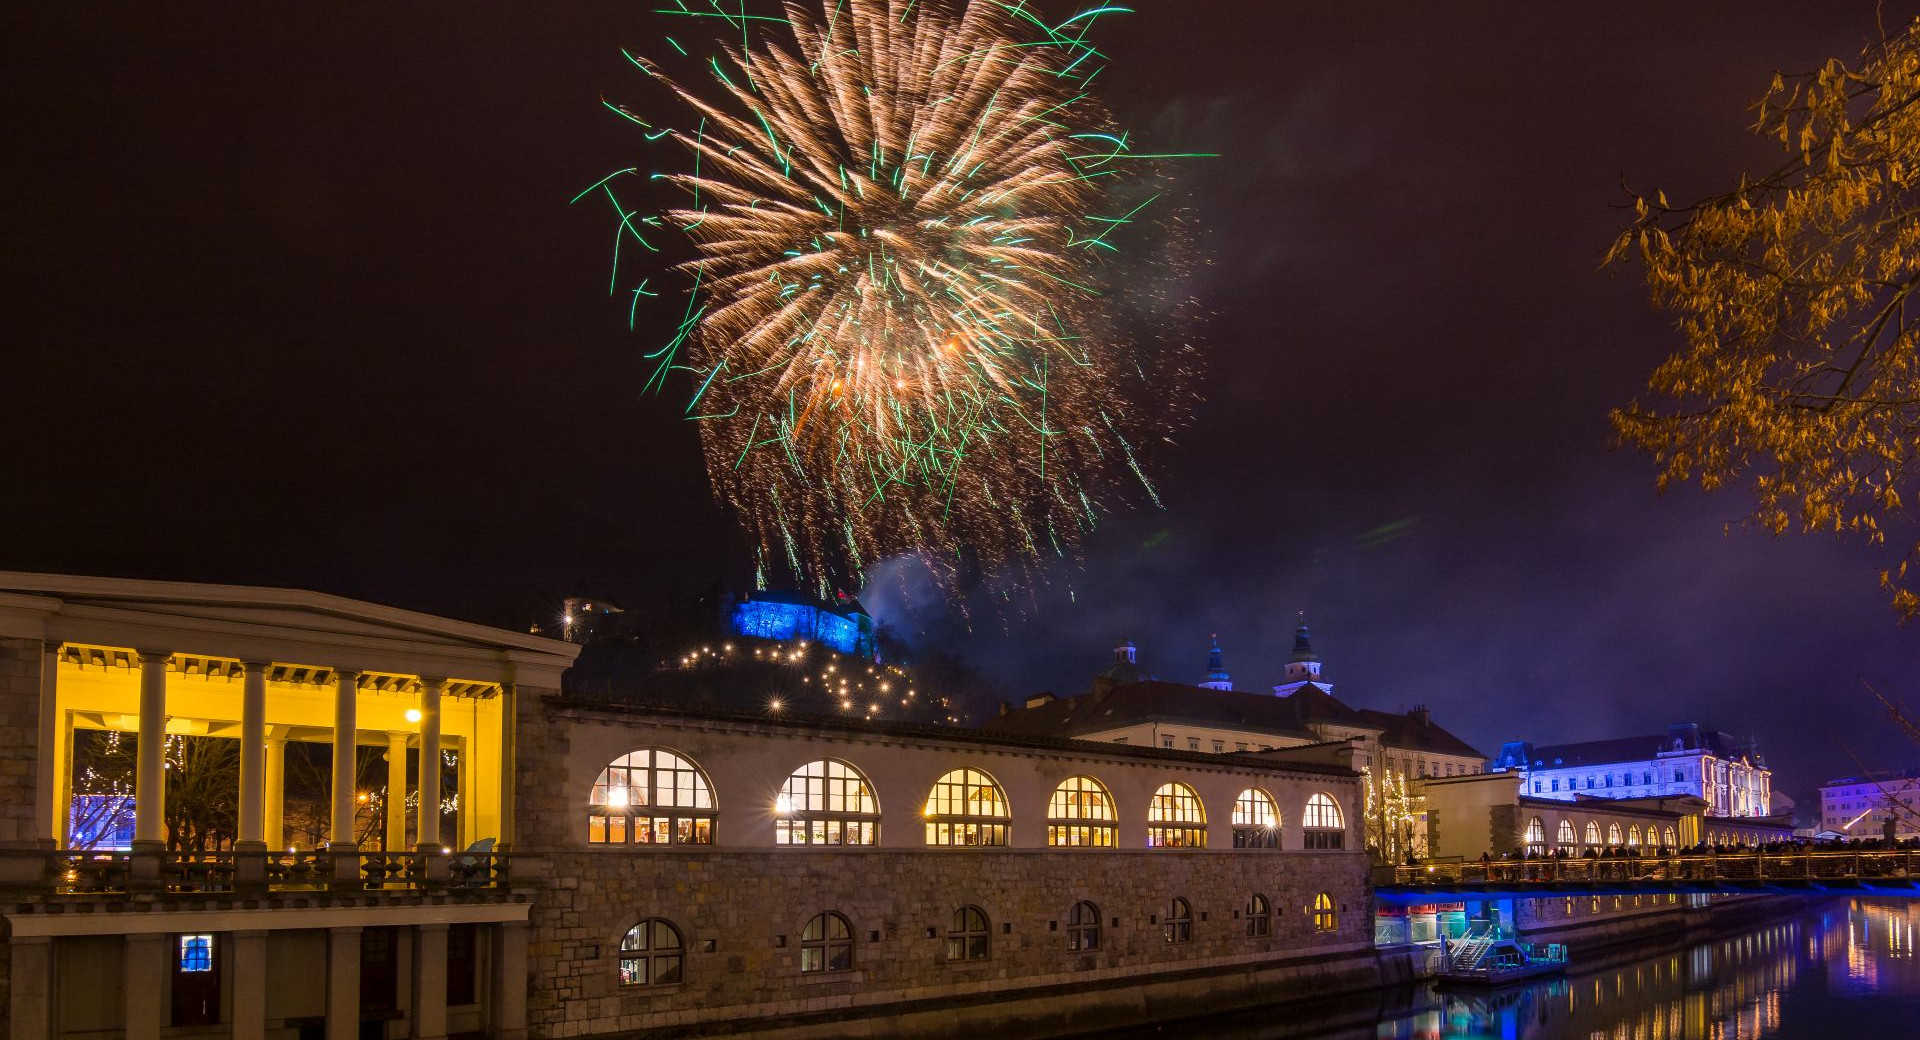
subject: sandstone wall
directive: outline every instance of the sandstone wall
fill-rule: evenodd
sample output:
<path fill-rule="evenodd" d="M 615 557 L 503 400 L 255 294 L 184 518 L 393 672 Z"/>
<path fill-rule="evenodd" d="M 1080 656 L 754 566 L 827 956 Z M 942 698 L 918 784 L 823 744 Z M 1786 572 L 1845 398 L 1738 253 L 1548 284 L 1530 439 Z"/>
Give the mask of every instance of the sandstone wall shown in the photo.
<path fill-rule="evenodd" d="M 1167 1016 L 1360 987 L 1377 980 L 1367 859 L 1350 829 L 1348 851 L 1303 851 L 1295 808 L 1310 791 L 1329 790 L 1357 825 L 1357 784 L 1352 778 L 1243 764 L 1115 753 L 1106 759 L 1040 749 L 965 746 L 965 733 L 932 740 L 682 718 L 619 717 L 525 697 L 520 716 L 516 876 L 538 878 L 529 955 L 529 1021 L 534 1037 L 562 1037 L 642 1029 L 723 1030 L 749 1019 L 792 1036 L 853 1035 L 896 1028 L 923 1035 L 990 1030 L 1002 1015 L 1071 1014 L 1081 1023 Z M 690 753 L 715 781 L 720 845 L 706 847 L 589 846 L 583 838 L 587 790 L 608 759 L 626 749 L 652 744 Z M 874 780 L 885 816 L 881 846 L 870 848 L 775 847 L 771 840 L 771 803 L 786 772 L 813 756 L 857 762 Z M 940 770 L 970 763 L 994 773 L 1014 802 L 1013 848 L 927 848 L 916 808 Z M 1055 776 L 1096 774 L 1113 788 L 1123 816 L 1119 849 L 1052 850 L 1044 846 L 1044 802 Z M 1210 848 L 1202 850 L 1143 848 L 1145 792 L 1163 778 L 1189 781 L 1208 800 Z M 665 987 L 621 987 L 618 945 L 629 926 L 655 916 L 670 921 L 683 937 L 685 981 Z M 1230 809 L 1234 791 L 1256 784 L 1273 791 L 1287 817 L 1282 851 L 1231 849 Z M 826 910 L 845 915 L 855 931 L 854 971 L 825 974 L 800 972 L 801 934 L 810 918 Z M 966 904 L 982 908 L 990 920 L 991 951 L 984 961 L 947 961 L 946 935 L 953 912 Z M 1101 910 L 1100 948 L 1088 953 L 1067 950 L 1068 911 L 1083 899 Z M 1192 909 L 1192 941 L 1169 944 L 1162 925 L 1175 896 Z M 1273 912 L 1268 935 L 1249 937 L 1245 911 L 1254 893 L 1264 895 Z M 1333 930 L 1315 930 L 1309 904 L 1324 891 L 1337 907 Z"/>
<path fill-rule="evenodd" d="M 38 757 L 38 720 L 42 653 L 40 640 L 0 637 L 0 847 L 32 847 L 37 836 L 33 831 L 36 762 Z"/>

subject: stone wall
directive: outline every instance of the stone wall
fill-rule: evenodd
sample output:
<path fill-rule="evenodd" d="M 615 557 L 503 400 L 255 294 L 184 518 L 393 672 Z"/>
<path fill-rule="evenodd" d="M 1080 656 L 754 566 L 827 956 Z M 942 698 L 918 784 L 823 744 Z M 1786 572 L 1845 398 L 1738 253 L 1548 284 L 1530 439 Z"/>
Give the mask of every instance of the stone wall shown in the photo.
<path fill-rule="evenodd" d="M 1028 988 L 1088 984 L 1204 969 L 1231 971 L 1313 952 L 1332 954 L 1370 947 L 1371 907 L 1363 853 L 1318 854 L 1250 851 L 1113 851 L 775 849 L 753 852 L 598 849 L 539 855 L 547 887 L 534 903 L 528 973 L 536 980 L 528 1014 L 537 1035 L 560 1036 L 754 1018 L 964 996 L 986 999 Z M 618 985 L 618 945 L 629 926 L 649 917 L 667 918 L 680 932 L 686 952 L 684 983 L 659 989 Z M 823 911 L 841 912 L 854 927 L 854 971 L 804 975 L 800 970 L 801 932 L 810 918 Z M 945 939 L 952 913 L 965 904 L 984 910 L 990 923 L 990 956 L 982 962 L 949 962 Z M 1099 949 L 1085 954 L 1066 950 L 1068 910 L 1081 899 L 1095 903 L 1102 919 Z M 1170 944 L 1162 933 L 1170 900 L 1178 895 L 1192 906 L 1192 941 Z M 1243 910 L 1254 892 L 1264 894 L 1275 911 L 1268 936 L 1249 938 Z M 1330 892 L 1339 910 L 1333 932 L 1315 932 L 1308 903 L 1317 892 Z M 532 866 L 524 854 L 515 869 Z"/>
<path fill-rule="evenodd" d="M 564 1037 L 633 1030 L 732 1032 L 745 1025 L 793 1037 L 890 1033 L 978 1035 L 1014 1018 L 1070 1014 L 1075 1024 L 1147 1020 L 1363 987 L 1377 982 L 1367 857 L 1359 848 L 1356 777 L 1207 755 L 968 744 L 969 734 L 860 733 L 712 719 L 592 711 L 534 695 L 521 699 L 515 874 L 539 879 L 529 951 L 529 1023 L 534 1037 Z M 689 753 L 713 777 L 719 810 L 716 846 L 591 846 L 583 841 L 586 793 L 611 754 L 651 744 Z M 786 772 L 812 756 L 857 761 L 873 778 L 886 817 L 878 847 L 779 847 L 772 844 L 771 805 Z M 975 762 L 1002 780 L 1015 807 L 1011 848 L 926 848 L 917 817 L 927 778 L 957 762 Z M 1229 822 L 1233 792 L 1255 784 L 1272 791 L 1288 817 L 1310 792 L 1329 790 L 1347 813 L 1349 851 L 1302 851 L 1297 818 L 1285 819 L 1282 850 L 1233 850 Z M 1044 846 L 1044 798 L 1057 776 L 1093 773 L 1113 787 L 1124 818 L 1119 849 L 1054 850 Z M 1209 803 L 1209 849 L 1144 849 L 1144 791 L 1167 777 L 1189 781 Z M 657 916 L 677 928 L 685 951 L 683 982 L 663 987 L 621 987 L 618 972 L 620 941 L 634 923 Z M 801 933 L 812 916 L 827 910 L 845 915 L 854 930 L 854 969 L 843 973 L 801 973 Z M 982 961 L 948 961 L 946 935 L 954 911 L 969 904 L 986 912 L 991 954 Z M 1100 908 L 1099 949 L 1068 951 L 1067 914 L 1083 899 Z M 1191 941 L 1169 944 L 1162 928 L 1175 896 L 1191 905 Z M 1256 892 L 1273 910 L 1268 935 L 1249 937 L 1245 910 Z M 1309 904 L 1324 891 L 1337 907 L 1332 931 L 1315 930 Z"/>
<path fill-rule="evenodd" d="M 40 695 L 41 641 L 34 639 L 0 637 L 0 847 L 31 847 L 38 836 L 34 832 L 35 773 L 38 754 L 38 715 Z"/>

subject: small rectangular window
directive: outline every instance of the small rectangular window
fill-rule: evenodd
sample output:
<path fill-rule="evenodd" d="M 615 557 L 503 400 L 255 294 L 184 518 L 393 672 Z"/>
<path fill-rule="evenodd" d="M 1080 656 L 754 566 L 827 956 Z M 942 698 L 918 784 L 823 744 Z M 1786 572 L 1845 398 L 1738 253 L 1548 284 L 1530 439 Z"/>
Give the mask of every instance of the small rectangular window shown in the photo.
<path fill-rule="evenodd" d="M 1201 747 L 1201 742 L 1199 738 L 1190 738 L 1188 740 L 1188 750 L 1195 751 L 1199 751 Z"/>
<path fill-rule="evenodd" d="M 1175 748 L 1175 739 L 1171 736 L 1165 736 L 1163 739 L 1163 747 L 1169 749 Z"/>
<path fill-rule="evenodd" d="M 1225 749 L 1224 741 L 1220 740 L 1213 740 L 1213 753 L 1223 753 Z"/>
<path fill-rule="evenodd" d="M 178 969 L 184 973 L 212 972 L 213 968 L 213 937 L 208 934 L 180 935 L 178 942 Z"/>

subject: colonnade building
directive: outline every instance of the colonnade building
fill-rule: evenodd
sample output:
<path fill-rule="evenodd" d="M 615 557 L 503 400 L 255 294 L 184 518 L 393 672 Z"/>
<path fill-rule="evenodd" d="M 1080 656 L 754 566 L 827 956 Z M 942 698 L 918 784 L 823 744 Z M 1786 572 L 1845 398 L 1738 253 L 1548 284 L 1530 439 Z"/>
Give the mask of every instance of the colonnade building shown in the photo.
<path fill-rule="evenodd" d="M 1041 693 L 1018 707 L 1008 705 L 985 725 L 988 730 L 1221 754 L 1334 743 L 1352 745 L 1352 761 L 1363 777 L 1363 843 L 1386 863 L 1427 854 L 1422 787 L 1428 779 L 1480 774 L 1486 756 L 1435 721 L 1425 706 L 1398 713 L 1353 707 L 1334 695 L 1304 618 L 1298 622 L 1282 681 L 1263 692 L 1238 690 L 1225 667 L 1218 639 L 1211 643 L 1204 681 L 1196 684 L 1163 681 L 1146 673 L 1130 640 L 1115 647 L 1113 664 L 1095 676 L 1085 694 L 1063 698 Z"/>
<path fill-rule="evenodd" d="M 314 592 L 0 572 L 0 777 L 0 999 L 15 1040 L 229 1036 L 239 1040 L 564 1037 L 657 1029 L 843 1036 L 853 1016 L 890 1035 L 962 1035 L 1057 1014 L 1084 1025 L 1138 1021 L 1143 1008 L 1229 1007 L 1377 983 L 1366 858 L 1358 849 L 1361 783 L 1347 742 L 1228 754 L 765 712 L 735 713 L 569 699 L 559 681 L 579 647 Z M 96 732 L 134 743 L 130 848 L 75 848 L 76 748 Z M 233 826 L 188 849 L 170 822 L 189 809 L 180 746 L 232 748 Z M 307 800 L 323 804 L 319 842 L 297 838 L 293 810 Z"/>

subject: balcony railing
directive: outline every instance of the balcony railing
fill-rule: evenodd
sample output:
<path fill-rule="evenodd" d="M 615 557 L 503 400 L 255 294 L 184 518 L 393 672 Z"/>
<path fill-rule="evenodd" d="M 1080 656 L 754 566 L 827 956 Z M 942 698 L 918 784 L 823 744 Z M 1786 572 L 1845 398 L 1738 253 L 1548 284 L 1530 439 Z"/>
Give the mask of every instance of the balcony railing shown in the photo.
<path fill-rule="evenodd" d="M 352 893 L 465 892 L 505 889 L 510 879 L 508 856 L 503 852 L 437 854 L 413 852 L 374 852 L 340 853 L 325 851 L 177 853 L 146 854 L 122 852 L 67 851 L 50 854 L 51 892 L 62 897 L 138 893 L 194 894 L 299 892 Z"/>
<path fill-rule="evenodd" d="M 1806 850 L 1785 852 L 1735 852 L 1677 855 L 1617 855 L 1594 857 L 1546 857 L 1517 860 L 1433 862 L 1392 868 L 1392 884 L 1408 886 L 1468 884 L 1513 885 L 1564 883 L 1695 882 L 1744 882 L 1920 880 L 1920 850 Z"/>

